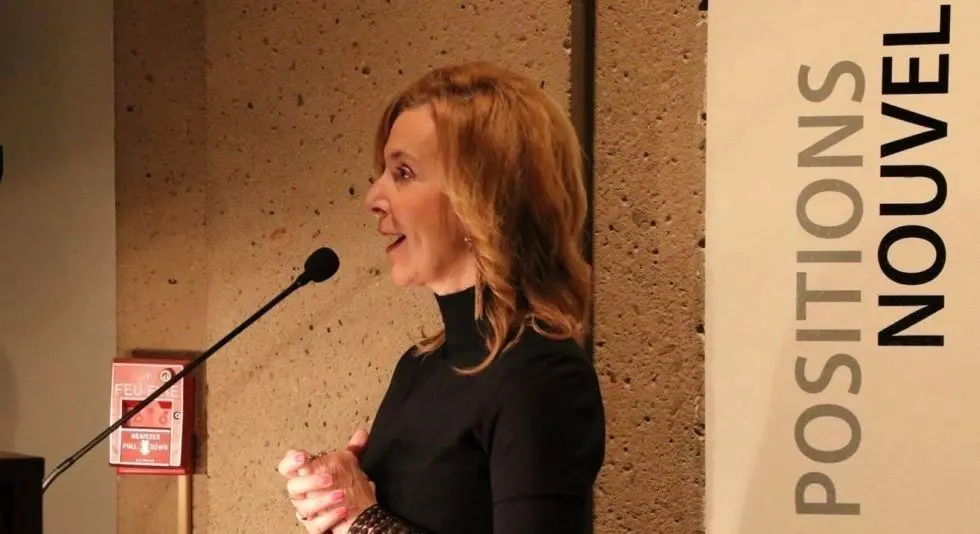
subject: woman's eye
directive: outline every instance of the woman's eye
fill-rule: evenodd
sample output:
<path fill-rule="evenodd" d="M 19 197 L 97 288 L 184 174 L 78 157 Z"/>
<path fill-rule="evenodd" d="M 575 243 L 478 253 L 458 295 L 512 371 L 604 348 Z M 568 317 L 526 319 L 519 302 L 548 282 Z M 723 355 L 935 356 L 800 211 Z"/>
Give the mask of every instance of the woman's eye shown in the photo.
<path fill-rule="evenodd" d="M 395 176 L 396 180 L 405 180 L 410 179 L 413 175 L 411 169 L 404 167 L 398 167 L 395 171 Z"/>

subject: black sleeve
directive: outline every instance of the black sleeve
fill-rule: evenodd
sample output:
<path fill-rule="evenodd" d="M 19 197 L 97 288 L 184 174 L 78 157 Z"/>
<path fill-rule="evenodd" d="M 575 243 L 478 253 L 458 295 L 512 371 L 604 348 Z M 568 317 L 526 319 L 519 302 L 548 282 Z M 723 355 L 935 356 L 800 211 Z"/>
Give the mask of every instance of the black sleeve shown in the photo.
<path fill-rule="evenodd" d="M 491 440 L 490 464 L 494 509 L 494 532 L 498 534 L 584 534 L 591 531 L 590 501 L 594 483 L 603 462 L 605 435 L 604 412 L 598 380 L 593 366 L 582 354 L 521 354 L 509 363 L 513 366 L 502 379 L 498 393 Z"/>
<path fill-rule="evenodd" d="M 426 532 L 410 524 L 388 512 L 376 504 L 362 512 L 352 524 L 347 534 L 427 534 Z"/>

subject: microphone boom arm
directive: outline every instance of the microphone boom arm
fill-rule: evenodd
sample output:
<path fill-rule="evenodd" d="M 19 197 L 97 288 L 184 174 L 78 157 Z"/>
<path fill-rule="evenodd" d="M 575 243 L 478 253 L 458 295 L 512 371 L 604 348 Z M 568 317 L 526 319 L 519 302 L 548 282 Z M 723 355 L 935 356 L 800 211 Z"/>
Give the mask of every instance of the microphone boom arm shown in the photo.
<path fill-rule="evenodd" d="M 42 482 L 41 491 L 42 495 L 52 483 L 56 479 L 76 462 L 134 416 L 199 366 L 211 356 L 293 292 L 312 280 L 304 271 L 296 280 L 205 352 L 198 356 L 146 398 L 123 415 L 118 420 L 73 454 L 58 465 Z"/>

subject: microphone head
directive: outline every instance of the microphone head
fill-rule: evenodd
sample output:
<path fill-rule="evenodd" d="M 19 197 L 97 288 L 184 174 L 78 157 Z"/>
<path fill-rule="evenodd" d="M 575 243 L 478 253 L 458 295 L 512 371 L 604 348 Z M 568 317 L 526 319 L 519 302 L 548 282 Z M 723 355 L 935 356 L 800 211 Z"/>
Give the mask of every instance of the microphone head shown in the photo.
<path fill-rule="evenodd" d="M 322 282 L 333 276 L 339 269 L 340 262 L 338 257 L 332 249 L 324 247 L 318 249 L 311 254 L 306 261 L 304 267 L 304 271 L 300 277 L 302 281 Z"/>

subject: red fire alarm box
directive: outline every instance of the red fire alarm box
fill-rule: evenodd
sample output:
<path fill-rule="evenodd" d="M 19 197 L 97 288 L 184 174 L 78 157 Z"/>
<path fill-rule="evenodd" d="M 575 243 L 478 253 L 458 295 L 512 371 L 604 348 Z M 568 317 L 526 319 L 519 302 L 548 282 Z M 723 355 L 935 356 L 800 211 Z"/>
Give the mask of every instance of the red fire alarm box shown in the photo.
<path fill-rule="evenodd" d="M 193 372 L 181 379 L 112 433 L 109 438 L 109 463 L 121 474 L 188 474 L 193 472 L 194 388 Z M 114 358 L 112 368 L 110 424 L 115 422 L 145 399 L 183 369 L 190 360 L 175 358 L 128 358 Z"/>

